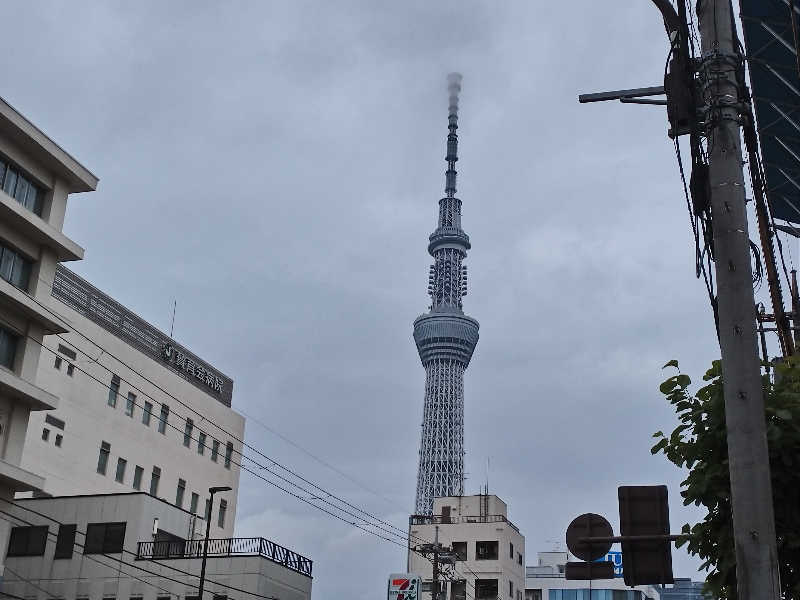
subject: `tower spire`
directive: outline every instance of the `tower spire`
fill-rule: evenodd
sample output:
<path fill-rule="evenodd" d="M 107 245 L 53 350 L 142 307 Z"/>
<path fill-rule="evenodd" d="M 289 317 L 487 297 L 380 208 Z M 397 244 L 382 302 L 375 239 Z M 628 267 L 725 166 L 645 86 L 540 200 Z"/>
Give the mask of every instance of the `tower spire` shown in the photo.
<path fill-rule="evenodd" d="M 468 235 L 461 229 L 461 202 L 456 196 L 456 177 L 458 113 L 458 104 L 462 76 L 455 73 L 448 75 L 448 92 L 449 96 L 445 196 L 439 200 L 438 228 L 429 236 L 428 250 L 434 260 L 429 273 L 428 290 L 431 300 L 430 311 L 414 321 L 414 338 L 426 375 L 424 407 L 416 496 L 415 513 L 421 515 L 432 515 L 434 497 L 463 496 L 464 468 L 464 408 L 463 375 L 470 361 L 478 340 L 479 322 L 463 314 L 462 299 L 466 294 L 466 266 L 462 264 L 471 248 Z"/>

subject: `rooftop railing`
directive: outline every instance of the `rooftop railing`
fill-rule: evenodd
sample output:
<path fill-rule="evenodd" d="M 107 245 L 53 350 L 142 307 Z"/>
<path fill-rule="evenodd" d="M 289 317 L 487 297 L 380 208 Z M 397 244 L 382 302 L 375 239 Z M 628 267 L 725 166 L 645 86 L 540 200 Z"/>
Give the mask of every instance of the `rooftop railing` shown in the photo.
<path fill-rule="evenodd" d="M 299 573 L 311 577 L 313 564 L 312 560 L 264 538 L 225 538 L 223 539 L 209 539 L 207 556 L 211 558 L 241 556 L 259 556 Z M 170 540 L 160 541 L 138 542 L 137 560 L 195 559 L 203 557 L 203 540 Z"/>
<path fill-rule="evenodd" d="M 506 523 L 519 533 L 518 528 L 503 515 L 482 515 L 470 516 L 470 515 L 458 517 L 454 516 L 430 515 L 412 515 L 410 518 L 410 525 L 451 524 L 476 523 L 491 523 L 502 522 Z"/>

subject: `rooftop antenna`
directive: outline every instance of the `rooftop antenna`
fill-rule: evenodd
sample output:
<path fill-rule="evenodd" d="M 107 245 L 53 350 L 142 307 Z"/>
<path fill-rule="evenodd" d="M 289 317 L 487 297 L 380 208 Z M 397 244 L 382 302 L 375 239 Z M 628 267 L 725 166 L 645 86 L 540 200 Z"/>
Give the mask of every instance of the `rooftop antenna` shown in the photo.
<path fill-rule="evenodd" d="M 170 331 L 170 338 L 173 338 L 174 325 L 175 321 L 175 317 L 177 301 L 175 298 L 173 305 L 173 308 L 171 324 Z"/>

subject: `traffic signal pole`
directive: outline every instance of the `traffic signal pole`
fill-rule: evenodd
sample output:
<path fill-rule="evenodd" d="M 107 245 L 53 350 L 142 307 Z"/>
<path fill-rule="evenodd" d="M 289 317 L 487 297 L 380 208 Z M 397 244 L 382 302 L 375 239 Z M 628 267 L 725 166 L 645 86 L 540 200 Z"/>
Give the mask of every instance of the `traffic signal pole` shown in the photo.
<path fill-rule="evenodd" d="M 703 60 L 701 71 L 706 118 L 715 268 L 718 289 L 719 333 L 722 361 L 723 383 L 738 591 L 739 600 L 763 599 L 776 600 L 781 598 L 761 373 L 757 341 L 750 246 L 747 219 L 740 128 L 741 101 L 736 75 L 742 57 L 735 43 L 732 8 L 729 0 L 699 0 L 697 10 Z"/>

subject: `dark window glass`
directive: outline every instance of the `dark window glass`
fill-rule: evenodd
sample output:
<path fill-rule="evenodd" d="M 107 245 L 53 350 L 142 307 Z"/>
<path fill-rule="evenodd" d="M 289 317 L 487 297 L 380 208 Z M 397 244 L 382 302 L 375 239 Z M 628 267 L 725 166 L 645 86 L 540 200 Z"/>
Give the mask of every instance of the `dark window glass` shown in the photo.
<path fill-rule="evenodd" d="M 132 487 L 137 490 L 141 490 L 141 482 L 143 474 L 143 469 L 140 465 L 136 465 L 134 475 Z"/>
<path fill-rule="evenodd" d="M 514 594 L 513 592 L 514 590 L 513 585 L 513 581 L 509 581 L 509 596 L 513 598 Z"/>
<path fill-rule="evenodd" d="M 54 367 L 55 369 L 60 370 L 62 363 L 62 358 L 58 356 L 56 356 L 54 360 Z"/>
<path fill-rule="evenodd" d="M 4 181 L 3 190 L 9 195 L 13 197 L 17 182 L 18 175 L 15 169 L 9 166 Z"/>
<path fill-rule="evenodd" d="M 456 556 L 456 559 L 460 561 L 467 561 L 467 542 L 452 542 L 452 549 Z"/>
<path fill-rule="evenodd" d="M 109 388 L 108 398 L 107 402 L 109 406 L 114 407 L 116 406 L 120 385 L 120 378 L 114 374 L 110 383 Z"/>
<path fill-rule="evenodd" d="M 514 548 L 513 543 L 510 543 L 510 557 L 513 561 L 514 557 Z"/>
<path fill-rule="evenodd" d="M 498 541 L 476 541 L 476 560 L 498 560 Z"/>
<path fill-rule="evenodd" d="M 230 468 L 233 451 L 233 445 L 231 441 L 226 444 L 225 462 L 224 464 L 225 468 Z"/>
<path fill-rule="evenodd" d="M 160 479 L 161 471 L 160 467 L 154 466 L 152 471 L 151 478 L 150 489 L 149 493 L 154 496 L 157 496 L 158 488 Z"/>
<path fill-rule="evenodd" d="M 197 450 L 198 454 L 203 455 L 204 453 L 205 446 L 206 442 L 206 434 L 202 432 L 200 432 L 198 436 L 198 443 Z"/>
<path fill-rule="evenodd" d="M 218 526 L 223 529 L 225 525 L 225 520 L 227 508 L 227 501 L 221 498 L 218 513 Z"/>
<path fill-rule="evenodd" d="M 60 447 L 62 446 L 63 436 L 62 434 L 57 434 L 55 438 L 55 445 L 56 447 Z"/>
<path fill-rule="evenodd" d="M 76 360 L 77 356 L 75 351 L 67 347 L 62 344 L 58 344 L 58 352 L 62 354 L 73 360 Z"/>
<path fill-rule="evenodd" d="M 55 417 L 48 413 L 45 417 L 45 422 L 63 431 L 65 428 L 65 422 L 62 420 Z"/>
<path fill-rule="evenodd" d="M 151 402 L 145 401 L 144 406 L 142 418 L 142 423 L 147 426 L 149 426 L 153 406 Z"/>
<path fill-rule="evenodd" d="M 0 365 L 1 365 L 13 370 L 19 337 L 19 336 L 4 328 L 0 327 Z"/>
<path fill-rule="evenodd" d="M 217 462 L 218 458 L 219 450 L 219 446 L 220 444 L 218 440 L 213 440 L 212 446 L 211 459 L 212 461 Z"/>
<path fill-rule="evenodd" d="M 42 440 L 46 441 L 49 439 L 49 435 L 50 431 L 48 428 L 43 428 L 42 435 Z"/>
<path fill-rule="evenodd" d="M 25 257 L 19 252 L 0 242 L 0 253 L 2 256 L 0 259 L 0 277 L 16 287 L 28 291 L 29 283 L 32 262 Z"/>
<path fill-rule="evenodd" d="M 122 553 L 126 527 L 126 522 L 120 522 L 118 523 L 89 523 L 87 526 L 84 550 L 84 554 L 99 554 Z"/>
<path fill-rule="evenodd" d="M 110 452 L 110 444 L 104 441 L 101 444 L 97 468 L 97 473 L 104 475 L 106 474 L 107 464 Z"/>
<path fill-rule="evenodd" d="M 169 415 L 169 406 L 163 403 L 161 406 L 158 428 L 159 433 L 165 434 L 168 419 Z"/>
<path fill-rule="evenodd" d="M 0 160 L 0 186 L 2 186 L 3 179 L 5 175 L 7 169 L 7 165 L 4 160 Z"/>
<path fill-rule="evenodd" d="M 127 396 L 125 414 L 132 418 L 134 414 L 134 411 L 136 399 L 136 395 L 130 391 Z"/>
<path fill-rule="evenodd" d="M 69 363 L 66 371 L 67 375 L 71 377 L 74 375 L 74 371 L 75 367 L 72 363 Z"/>
<path fill-rule="evenodd" d="M 124 482 L 124 478 L 127 462 L 124 458 L 118 458 L 118 460 L 115 477 L 115 481 L 122 483 Z"/>
<path fill-rule="evenodd" d="M 76 532 L 76 524 L 69 525 L 63 524 L 59 526 L 54 559 L 61 559 L 72 558 Z"/>
<path fill-rule="evenodd" d="M 29 526 L 27 527 L 13 527 L 10 535 L 8 552 L 8 556 L 41 556 L 44 554 L 48 532 L 48 526 Z"/>
<path fill-rule="evenodd" d="M 176 495 L 176 499 L 175 503 L 179 508 L 183 508 L 183 501 L 186 487 L 186 483 L 184 479 L 179 479 L 178 481 Z"/>
<path fill-rule="evenodd" d="M 211 509 L 210 500 L 206 498 L 205 503 L 204 518 L 207 522 L 210 519 L 211 515 Z"/>
<path fill-rule="evenodd" d="M 9 195 L 13 197 L 23 206 L 29 210 L 40 216 L 42 210 L 41 201 L 42 191 L 30 179 L 22 174 L 18 168 L 9 164 L 4 164 L 0 172 L 4 174 L 3 181 L 3 190 Z"/>
<path fill-rule="evenodd" d="M 199 495 L 195 493 L 191 493 L 190 509 L 190 513 L 195 514 L 197 514 L 197 510 L 199 501 Z"/>
<path fill-rule="evenodd" d="M 193 420 L 187 417 L 186 421 L 183 441 L 183 445 L 190 448 L 191 443 L 193 428 Z"/>

